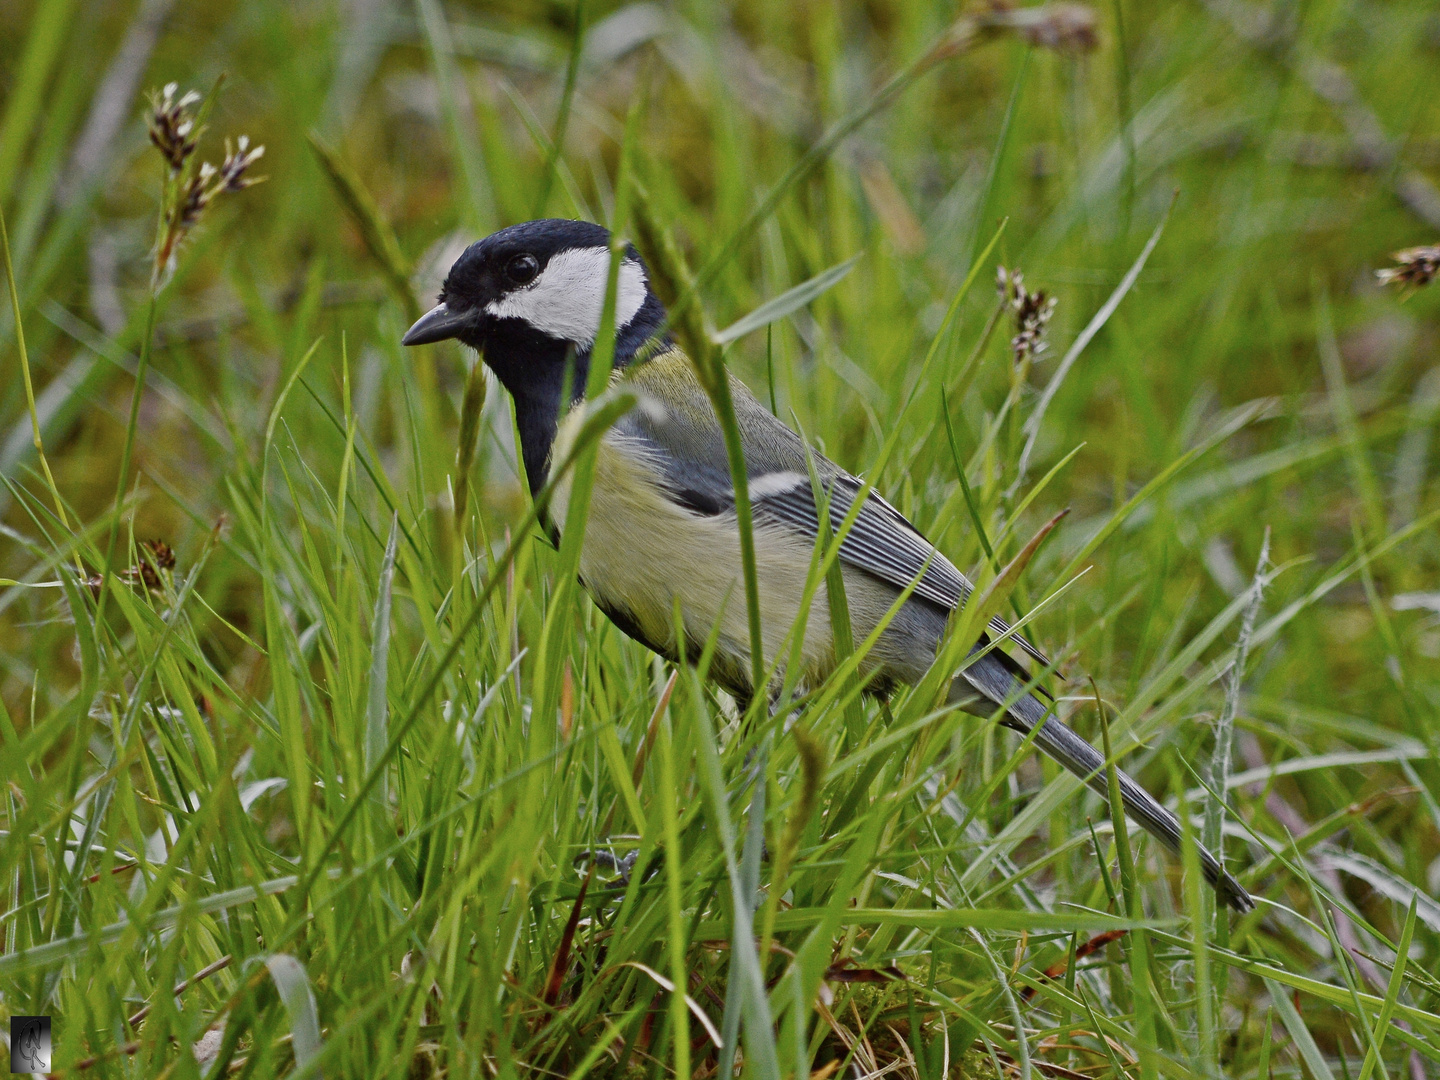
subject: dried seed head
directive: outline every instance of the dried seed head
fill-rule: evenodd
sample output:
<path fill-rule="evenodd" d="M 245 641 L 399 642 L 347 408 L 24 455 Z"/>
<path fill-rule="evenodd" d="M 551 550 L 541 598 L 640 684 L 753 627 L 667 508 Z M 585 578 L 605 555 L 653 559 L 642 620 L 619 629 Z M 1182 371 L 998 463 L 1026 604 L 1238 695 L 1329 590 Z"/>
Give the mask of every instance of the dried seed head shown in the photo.
<path fill-rule="evenodd" d="M 158 569 L 166 571 L 173 570 L 176 564 L 176 556 L 174 550 L 164 540 L 151 540 L 144 543 Z"/>
<path fill-rule="evenodd" d="M 248 136 L 240 135 L 236 142 L 236 147 L 233 151 L 227 138 L 226 143 L 226 156 L 219 170 L 223 189 L 227 191 L 238 191 L 263 181 L 265 177 L 246 177 L 245 173 L 254 162 L 264 155 L 265 147 L 261 145 L 250 149 Z"/>
<path fill-rule="evenodd" d="M 215 167 L 208 162 L 204 162 L 198 171 L 185 185 L 176 207 L 174 218 L 177 228 L 177 241 L 179 236 L 197 224 L 215 193 L 209 182 L 216 172 Z"/>
<path fill-rule="evenodd" d="M 1440 272 L 1440 245 L 1428 245 L 1393 252 L 1392 257 L 1399 265 L 1375 271 L 1380 285 L 1395 285 L 1407 293 L 1429 284 Z"/>
<path fill-rule="evenodd" d="M 1029 44 L 1054 51 L 1070 53 L 1089 52 L 1097 48 L 1099 41 L 1094 10 L 1084 4 L 1063 2 L 1015 9 L 1007 0 L 992 0 L 991 9 L 984 20 L 992 26 L 1002 26 L 1014 31 Z"/>
<path fill-rule="evenodd" d="M 264 154 L 264 146 L 250 148 L 248 136 L 240 136 L 234 150 L 226 140 L 226 155 L 220 167 L 208 161 L 201 163 L 198 170 L 183 186 L 175 220 L 181 235 L 198 223 L 206 208 L 220 195 L 227 192 L 238 192 L 263 181 L 264 177 L 247 177 L 246 173 L 250 166 Z"/>
<path fill-rule="evenodd" d="M 188 92 L 176 101 L 177 84 L 172 83 L 150 95 L 151 107 L 149 118 L 150 138 L 169 164 L 170 175 L 164 187 L 161 228 L 152 269 L 152 286 L 161 288 L 175 269 L 177 251 L 188 232 L 198 224 L 209 205 L 221 194 L 240 191 L 264 179 L 246 175 L 247 171 L 264 154 L 264 146 L 251 147 L 249 137 L 239 136 L 233 149 L 227 139 L 225 157 L 219 166 L 202 161 L 197 168 L 187 164 L 193 155 L 202 132 L 189 108 L 201 99 L 197 93 Z"/>
<path fill-rule="evenodd" d="M 136 564 L 119 573 L 119 579 L 130 585 L 140 584 L 150 591 L 159 590 L 162 586 L 161 573 L 172 571 L 176 564 L 176 557 L 172 548 L 162 540 L 143 541 L 144 553 Z M 98 593 L 102 583 L 101 575 L 92 575 L 86 581 L 87 587 L 94 593 Z"/>
<path fill-rule="evenodd" d="M 1088 7 L 1078 4 L 1053 4 L 1041 9 L 1044 17 L 1037 19 L 1031 26 L 1022 28 L 1022 36 L 1031 44 L 1056 51 L 1073 53 L 1094 51 L 1099 45 L 1094 12 Z"/>
<path fill-rule="evenodd" d="M 1034 361 L 1049 349 L 1045 337 L 1047 325 L 1053 314 L 1057 301 L 1042 290 L 1031 292 L 1024 285 L 1023 272 L 1019 270 L 1009 271 L 1001 265 L 997 271 L 997 288 L 1003 305 L 1013 313 L 1016 333 L 1011 340 L 1012 355 L 1017 366 L 1027 360 Z"/>
<path fill-rule="evenodd" d="M 192 90 L 176 100 L 175 94 L 179 86 L 173 82 L 166 85 L 161 92 L 152 92 L 149 97 L 151 108 L 147 118 L 150 140 L 166 160 L 172 173 L 179 173 L 197 145 L 200 133 L 190 107 L 200 101 L 200 96 Z"/>

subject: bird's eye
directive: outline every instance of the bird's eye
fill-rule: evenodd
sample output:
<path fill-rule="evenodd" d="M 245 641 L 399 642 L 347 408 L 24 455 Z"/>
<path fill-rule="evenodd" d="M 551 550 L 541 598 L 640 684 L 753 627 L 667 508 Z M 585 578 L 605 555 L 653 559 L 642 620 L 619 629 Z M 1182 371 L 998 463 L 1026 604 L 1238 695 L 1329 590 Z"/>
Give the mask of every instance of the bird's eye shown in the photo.
<path fill-rule="evenodd" d="M 538 261 L 532 254 L 521 254 L 512 258 L 507 264 L 505 270 L 506 276 L 517 285 L 524 285 L 530 283 L 537 275 L 540 269 Z"/>

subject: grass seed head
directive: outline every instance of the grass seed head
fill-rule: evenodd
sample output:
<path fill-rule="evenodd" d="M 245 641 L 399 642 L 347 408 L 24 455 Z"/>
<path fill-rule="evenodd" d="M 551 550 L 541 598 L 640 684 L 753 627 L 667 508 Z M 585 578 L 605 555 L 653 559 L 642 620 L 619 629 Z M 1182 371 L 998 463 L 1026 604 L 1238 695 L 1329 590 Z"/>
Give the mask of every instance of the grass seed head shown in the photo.
<path fill-rule="evenodd" d="M 1394 285 L 1407 293 L 1428 285 L 1440 272 L 1440 245 L 1426 245 L 1395 252 L 1391 255 L 1398 265 L 1376 271 L 1377 278 L 1381 285 Z"/>
<path fill-rule="evenodd" d="M 1063 53 L 1093 52 L 1099 45 L 1096 16 L 1094 10 L 1084 4 L 1064 2 L 1017 8 L 1004 0 L 992 0 L 991 9 L 986 19 L 988 25 L 1005 27 L 1015 32 L 1030 45 Z"/>
<path fill-rule="evenodd" d="M 265 177 L 251 177 L 246 175 L 247 169 L 265 153 L 265 148 L 262 144 L 251 149 L 249 137 L 241 134 L 236 141 L 236 147 L 232 150 L 229 139 L 226 140 L 226 155 L 218 171 L 220 186 L 218 190 L 237 192 L 264 181 Z"/>
<path fill-rule="evenodd" d="M 1017 367 L 1027 360 L 1034 361 L 1047 351 L 1046 330 L 1056 305 L 1056 299 L 1047 295 L 1043 290 L 1029 291 L 1024 284 L 1023 272 L 1019 270 L 1010 271 L 1001 265 L 997 271 L 997 290 L 1005 307 L 1014 315 L 1015 333 L 1011 340 L 1011 350 Z"/>
<path fill-rule="evenodd" d="M 205 160 L 196 168 L 191 161 L 203 131 L 190 107 L 202 99 L 192 90 L 176 100 L 177 84 L 173 83 L 150 95 L 151 108 L 147 119 L 151 140 L 167 162 L 169 171 L 162 196 L 161 223 L 156 247 L 152 281 L 155 288 L 162 287 L 174 270 L 177 250 L 188 232 L 198 225 L 208 207 L 222 194 L 242 191 L 266 178 L 250 176 L 248 171 L 264 153 L 264 146 L 251 146 L 248 136 L 239 136 L 233 147 L 227 138 L 225 157 L 219 166 Z"/>
<path fill-rule="evenodd" d="M 200 95 L 192 90 L 175 100 L 178 84 L 171 82 L 160 91 L 152 91 L 149 97 L 151 108 L 147 118 L 150 141 L 166 160 L 172 173 L 178 174 L 197 147 L 202 128 L 198 127 L 191 107 L 201 100 Z"/>
<path fill-rule="evenodd" d="M 119 580 L 131 585 L 142 585 L 147 591 L 158 591 L 162 586 L 161 573 L 168 573 L 174 570 L 177 560 L 173 549 L 165 540 L 146 540 L 141 545 L 144 549 L 136 563 L 118 574 Z M 86 579 L 86 585 L 94 594 L 98 594 L 103 582 L 101 575 L 93 575 Z"/>

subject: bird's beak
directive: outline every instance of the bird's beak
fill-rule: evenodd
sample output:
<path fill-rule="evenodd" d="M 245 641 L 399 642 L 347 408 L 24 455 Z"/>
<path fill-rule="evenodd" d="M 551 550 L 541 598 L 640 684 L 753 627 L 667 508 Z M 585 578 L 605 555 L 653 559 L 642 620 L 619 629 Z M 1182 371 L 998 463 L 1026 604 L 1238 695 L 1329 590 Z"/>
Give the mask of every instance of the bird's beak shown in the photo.
<path fill-rule="evenodd" d="M 428 344 L 455 337 L 469 320 L 468 314 L 452 312 L 443 301 L 435 306 L 412 325 L 402 338 L 402 346 L 414 346 Z"/>

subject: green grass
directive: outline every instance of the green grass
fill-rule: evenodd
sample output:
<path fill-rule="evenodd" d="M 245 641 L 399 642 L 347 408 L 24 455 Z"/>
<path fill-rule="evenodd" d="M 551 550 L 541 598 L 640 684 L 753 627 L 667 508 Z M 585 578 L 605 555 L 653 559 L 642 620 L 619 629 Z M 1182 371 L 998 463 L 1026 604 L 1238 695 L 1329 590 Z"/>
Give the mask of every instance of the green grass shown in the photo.
<path fill-rule="evenodd" d="M 298 6 L 271 1 L 176 6 L 140 72 L 111 140 L 86 141 L 94 94 L 150 4 L 40 0 L 0 8 L 0 190 L 19 317 L 0 304 L 0 872 L 0 993 L 5 1013 L 53 1015 L 57 1069 L 73 1076 L 709 1076 L 730 1060 L 750 1075 L 1049 1076 L 1402 1078 L 1440 1070 L 1440 486 L 1436 480 L 1438 293 L 1381 291 L 1371 273 L 1396 248 L 1433 242 L 1440 85 L 1434 16 L 1421 5 L 1285 4 L 1281 47 L 1221 4 L 1100 2 L 1096 51 L 1062 54 L 1004 35 L 960 49 L 942 3 L 585 5 L 579 34 L 571 5 Z M 461 241 L 533 215 L 543 212 L 620 222 L 643 245 L 723 408 L 722 362 L 829 456 L 863 474 L 1007 608 L 1058 664 L 1042 677 L 1077 727 L 1186 817 L 1194 841 L 1223 835 L 1227 864 L 1263 903 L 1245 919 L 1215 912 L 1193 858 L 1171 859 L 1099 799 L 991 723 L 934 709 L 934 685 L 871 703 L 844 670 L 778 721 L 747 724 L 693 669 L 673 670 L 613 629 L 573 584 L 574 551 L 548 548 L 520 485 L 505 393 L 468 377 L 473 355 L 397 345 Z M 147 329 L 161 159 L 144 144 L 143 91 L 170 81 L 204 92 L 225 72 L 200 155 L 243 133 L 266 146 L 264 185 L 219 200 L 187 241 Z M 1046 355 L 1017 371 L 991 286 L 997 261 L 1059 298 Z M 722 350 L 706 336 L 857 255 L 852 269 L 794 294 Z M 153 538 L 178 556 L 153 590 L 130 580 Z M 1070 509 L 1030 562 L 1014 562 L 1047 520 Z M 1337 75 L 1353 82 L 1356 107 L 1329 101 Z M 1384 140 L 1356 158 L 1371 116 Z M 821 549 L 811 584 L 832 588 Z"/>

